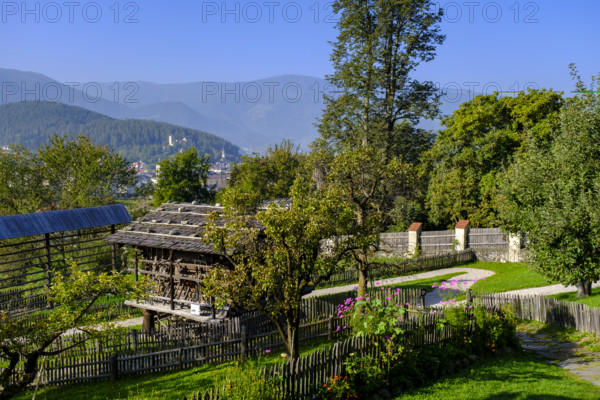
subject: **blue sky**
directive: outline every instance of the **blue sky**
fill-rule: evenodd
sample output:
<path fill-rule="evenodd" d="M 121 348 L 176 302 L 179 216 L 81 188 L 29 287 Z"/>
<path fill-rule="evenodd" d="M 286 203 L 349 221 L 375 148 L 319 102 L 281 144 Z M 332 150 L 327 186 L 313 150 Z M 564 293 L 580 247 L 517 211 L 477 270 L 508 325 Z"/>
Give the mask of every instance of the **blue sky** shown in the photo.
<path fill-rule="evenodd" d="M 247 81 L 287 74 L 297 74 L 322 77 L 331 72 L 329 41 L 336 40 L 335 15 L 331 15 L 331 3 L 315 1 L 148 1 L 88 1 L 56 2 L 42 1 L 0 2 L 0 67 L 40 72 L 62 82 L 103 82 L 141 80 L 162 83 L 174 83 L 200 81 Z M 435 4 L 446 9 L 442 30 L 448 36 L 434 61 L 421 66 L 415 77 L 440 83 L 440 87 L 482 90 L 519 90 L 527 85 L 569 91 L 573 89 L 567 65 L 575 61 L 584 80 L 600 72 L 600 55 L 598 51 L 600 2 L 590 0 L 571 2 L 554 0 L 522 1 L 467 1 L 442 1 Z"/>

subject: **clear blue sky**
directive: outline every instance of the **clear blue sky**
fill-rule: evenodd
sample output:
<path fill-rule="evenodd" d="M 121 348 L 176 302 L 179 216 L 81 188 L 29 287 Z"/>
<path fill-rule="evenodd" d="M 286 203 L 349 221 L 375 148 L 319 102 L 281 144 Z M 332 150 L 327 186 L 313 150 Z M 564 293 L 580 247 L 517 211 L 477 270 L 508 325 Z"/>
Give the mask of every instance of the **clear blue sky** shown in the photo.
<path fill-rule="evenodd" d="M 160 83 L 203 81 L 246 81 L 286 74 L 297 74 L 322 77 L 331 71 L 329 42 L 337 36 L 329 2 L 309 1 L 148 1 L 53 2 L 39 1 L 0 2 L 0 67 L 40 72 L 62 82 L 102 82 L 142 80 Z M 421 67 L 416 76 L 438 82 L 440 86 L 480 90 L 485 86 L 493 90 L 495 82 L 501 90 L 519 90 L 527 84 L 567 91 L 574 89 L 567 69 L 570 62 L 575 62 L 585 80 L 600 72 L 600 55 L 598 51 L 600 2 L 592 0 L 569 2 L 563 0 L 501 1 L 443 1 L 436 3 L 448 10 L 442 28 L 447 37 L 445 44 L 439 47 L 436 60 Z"/>

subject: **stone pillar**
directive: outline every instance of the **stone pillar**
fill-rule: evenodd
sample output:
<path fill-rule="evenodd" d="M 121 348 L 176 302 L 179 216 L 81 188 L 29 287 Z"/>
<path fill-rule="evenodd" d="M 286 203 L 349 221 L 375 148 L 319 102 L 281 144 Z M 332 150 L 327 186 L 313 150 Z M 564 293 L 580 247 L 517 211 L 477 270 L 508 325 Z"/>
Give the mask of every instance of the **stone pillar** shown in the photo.
<path fill-rule="evenodd" d="M 408 230 L 408 255 L 415 255 L 417 248 L 420 248 L 421 241 L 422 223 L 415 222 L 411 224 Z"/>
<path fill-rule="evenodd" d="M 508 262 L 519 262 L 520 260 L 521 250 L 523 237 L 522 237 L 521 233 L 509 233 L 509 238 L 508 236 L 509 243 Z"/>
<path fill-rule="evenodd" d="M 455 245 L 454 250 L 459 251 L 465 250 L 468 246 L 468 242 L 469 228 L 470 220 L 459 220 L 455 227 L 455 237 L 456 241 Z"/>

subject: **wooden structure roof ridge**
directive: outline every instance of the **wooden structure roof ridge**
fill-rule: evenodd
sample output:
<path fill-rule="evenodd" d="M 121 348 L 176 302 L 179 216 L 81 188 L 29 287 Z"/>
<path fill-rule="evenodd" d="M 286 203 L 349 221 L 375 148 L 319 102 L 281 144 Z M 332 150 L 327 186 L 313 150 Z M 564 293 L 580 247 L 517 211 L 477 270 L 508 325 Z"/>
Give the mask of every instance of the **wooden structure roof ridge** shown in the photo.
<path fill-rule="evenodd" d="M 71 231 L 102 226 L 114 225 L 132 222 L 130 215 L 122 204 L 65 210 L 38 212 L 36 213 L 13 215 L 0 217 L 0 240 L 14 238 L 47 234 L 55 232 Z"/>

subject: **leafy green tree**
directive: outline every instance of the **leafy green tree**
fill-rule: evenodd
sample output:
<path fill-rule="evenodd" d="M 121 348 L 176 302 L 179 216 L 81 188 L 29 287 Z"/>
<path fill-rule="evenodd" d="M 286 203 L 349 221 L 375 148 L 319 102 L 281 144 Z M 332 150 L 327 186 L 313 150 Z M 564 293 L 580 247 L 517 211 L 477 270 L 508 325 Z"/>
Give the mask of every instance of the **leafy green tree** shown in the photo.
<path fill-rule="evenodd" d="M 207 226 L 207 233 L 204 238 L 207 243 L 212 243 L 216 251 L 224 255 L 233 266 L 232 270 L 213 268 L 204 282 L 207 294 L 216 297 L 218 303 L 231 303 L 245 308 L 262 310 L 277 328 L 283 340 L 290 360 L 296 360 L 299 355 L 299 339 L 298 335 L 301 313 L 301 299 L 306 290 L 328 279 L 337 269 L 338 263 L 346 252 L 344 239 L 325 240 L 344 234 L 353 214 L 334 194 L 324 190 L 312 191 L 308 180 L 299 178 L 291 189 L 291 205 L 287 209 L 274 204 L 252 216 L 246 214 L 245 209 L 237 210 L 233 204 L 227 207 L 223 216 L 225 224 L 215 214 L 213 222 Z"/>
<path fill-rule="evenodd" d="M 439 226 L 454 226 L 459 219 L 469 219 L 474 227 L 488 227 L 497 225 L 497 211 L 496 206 L 498 173 L 509 165 L 514 155 L 528 151 L 530 141 L 543 147 L 550 145 L 559 122 L 558 114 L 563 104 L 561 93 L 544 90 L 531 90 L 527 93 L 521 92 L 515 97 L 502 97 L 497 93 L 486 96 L 477 96 L 472 100 L 461 105 L 453 114 L 441 122 L 446 128 L 440 131 L 433 147 L 424 156 L 425 162 L 421 165 L 424 172 L 430 171 L 430 180 L 427 194 L 427 205 L 430 221 Z"/>
<path fill-rule="evenodd" d="M 107 147 L 94 144 L 90 138 L 82 135 L 70 140 L 63 136 L 54 135 L 48 143 L 33 153 L 21 146 L 11 146 L 8 151 L 0 152 L 0 214 L 5 215 L 34 212 L 41 209 L 65 209 L 105 205 L 114 203 L 116 199 L 132 182 L 135 174 L 123 157 L 115 153 Z"/>
<path fill-rule="evenodd" d="M 55 274 L 49 293 L 49 301 L 60 306 L 51 310 L 15 316 L 5 312 L 0 313 L 0 358 L 4 360 L 5 365 L 0 375 L 0 399 L 10 399 L 33 382 L 39 370 L 39 361 L 47 357 L 55 356 L 81 344 L 90 338 L 104 338 L 114 334 L 118 330 L 114 322 L 107 322 L 103 312 L 95 312 L 92 307 L 99 298 L 106 295 L 127 296 L 137 299 L 144 298 L 147 284 L 145 280 L 136 282 L 119 273 L 95 272 L 85 271 L 80 267 L 73 265 L 65 271 Z M 81 342 L 75 343 L 71 346 L 53 350 L 52 346 L 67 330 L 78 327 L 85 335 Z"/>
<path fill-rule="evenodd" d="M 181 153 L 176 154 L 172 159 L 166 159 L 158 163 L 158 179 L 153 196 L 154 204 L 159 205 L 165 201 L 186 202 L 196 201 L 205 202 L 212 201 L 213 195 L 206 186 L 208 170 L 210 166 L 209 161 L 210 156 L 206 154 L 199 156 L 198 152 L 194 147 Z"/>
<path fill-rule="evenodd" d="M 303 165 L 304 155 L 295 150 L 292 141 L 284 140 L 279 145 L 269 146 L 265 155 L 242 156 L 241 163 L 233 165 L 229 186 L 225 191 L 224 203 L 231 201 L 238 203 L 243 198 L 247 209 L 254 209 L 267 200 L 287 198 L 290 196 L 290 190 Z"/>
<path fill-rule="evenodd" d="M 600 96 L 592 93 L 582 93 L 573 98 L 569 98 L 560 113 L 560 130 L 549 148 L 532 139 L 528 141 L 529 151 L 518 154 L 514 162 L 503 175 L 499 188 L 499 202 L 500 216 L 505 229 L 512 232 L 526 232 L 529 240 L 528 249 L 534 268 L 551 280 L 567 285 L 577 284 L 579 298 L 591 293 L 591 282 L 600 279 L 600 169 Z M 571 66 L 578 90 L 584 92 L 588 91 Z"/>
<path fill-rule="evenodd" d="M 55 136 L 50 139 L 48 144 L 43 146 L 38 150 L 37 155 L 41 163 L 44 180 L 44 188 L 48 197 L 46 201 L 50 206 L 55 204 L 65 209 L 98 206 L 114 203 L 118 195 L 122 195 L 133 182 L 135 172 L 129 165 L 125 158 L 111 150 L 107 146 L 95 145 L 90 137 L 82 135 L 70 140 L 65 136 Z"/>
<path fill-rule="evenodd" d="M 48 201 L 44 199 L 45 195 L 43 190 L 44 186 L 44 180 L 43 176 L 40 172 L 42 169 L 39 161 L 34 154 L 22 146 L 11 146 L 8 150 L 0 151 L 0 215 L 12 215 L 33 212 L 48 204 Z"/>
<path fill-rule="evenodd" d="M 356 222 L 352 234 L 360 244 L 354 255 L 359 268 L 359 295 L 364 295 L 370 254 L 375 249 L 379 232 L 387 222 L 396 197 L 407 195 L 406 202 L 412 202 L 415 191 L 396 190 L 390 183 L 399 177 L 406 177 L 406 171 L 419 161 L 421 152 L 430 147 L 432 140 L 430 133 L 415 127 L 421 118 L 434 118 L 439 112 L 439 97 L 432 82 L 419 82 L 410 76 L 420 63 L 432 60 L 435 55 L 435 48 L 446 39 L 439 31 L 442 12 L 430 13 L 432 2 L 428 0 L 407 2 L 402 0 L 338 0 L 333 3 L 333 10 L 340 14 L 337 26 L 339 32 L 331 57 L 335 71 L 327 80 L 338 90 L 337 96 L 325 96 L 327 107 L 319 124 L 320 137 L 313 144 L 313 160 L 317 176 L 323 176 L 322 181 L 339 188 L 355 212 Z M 407 181 L 398 186 L 407 187 Z"/>

